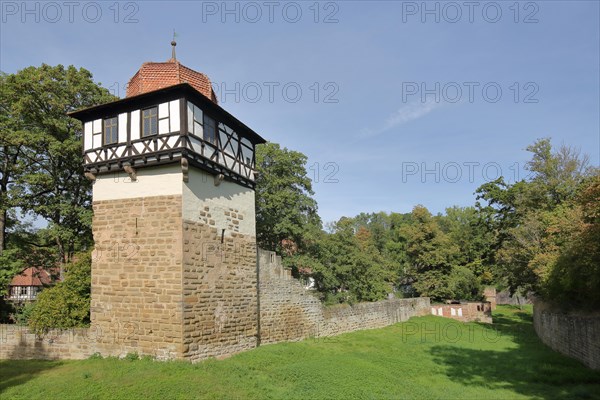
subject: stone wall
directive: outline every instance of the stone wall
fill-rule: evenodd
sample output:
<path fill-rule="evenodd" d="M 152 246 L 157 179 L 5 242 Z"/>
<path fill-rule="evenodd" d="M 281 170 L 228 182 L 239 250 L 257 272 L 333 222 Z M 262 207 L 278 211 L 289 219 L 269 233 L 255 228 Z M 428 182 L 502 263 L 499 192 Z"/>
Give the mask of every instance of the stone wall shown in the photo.
<path fill-rule="evenodd" d="M 491 307 L 492 312 L 496 309 L 497 303 L 497 292 L 495 288 L 493 287 L 487 287 L 484 289 L 484 293 L 485 301 L 490 303 Z"/>
<path fill-rule="evenodd" d="M 282 267 L 280 257 L 269 251 L 259 250 L 260 277 L 259 281 L 260 321 L 260 343 L 273 343 L 284 341 L 300 340 L 310 337 L 325 337 L 358 330 L 380 328 L 405 320 L 413 316 L 429 314 L 429 298 L 399 299 L 384 300 L 378 302 L 349 305 L 323 306 L 311 290 L 306 290 L 299 281 L 290 276 L 290 272 Z"/>
<path fill-rule="evenodd" d="M 183 358 L 182 337 L 183 311 L 182 306 L 182 238 L 181 195 L 172 195 L 99 201 L 94 201 L 93 231 L 95 246 L 92 262 L 91 322 L 94 330 L 101 332 L 97 337 L 103 355 L 121 355 L 133 351 L 163 359 Z"/>
<path fill-rule="evenodd" d="M 530 294 L 526 296 L 522 296 L 515 294 L 511 296 L 509 290 L 504 290 L 496 293 L 496 303 L 504 305 L 513 305 L 520 306 L 526 304 L 532 304 L 533 295 Z"/>
<path fill-rule="evenodd" d="M 42 337 L 29 333 L 27 328 L 10 325 L 0 325 L 0 359 L 82 359 L 97 353 L 122 357 L 131 352 L 163 359 L 186 359 L 193 362 L 213 356 L 220 357 L 253 348 L 260 344 L 302 340 L 311 337 L 326 337 L 357 330 L 379 328 L 429 313 L 430 298 L 396 299 L 350 305 L 325 306 L 281 265 L 281 258 L 270 252 L 259 250 L 260 270 L 257 296 L 256 250 L 254 237 L 235 233 L 222 239 L 218 230 L 212 226 L 183 220 L 181 238 L 157 242 L 159 236 L 150 244 L 148 235 L 145 242 L 138 242 L 140 258 L 152 250 L 154 255 L 169 254 L 168 249 L 181 243 L 182 256 L 174 255 L 174 266 L 164 259 L 165 267 L 148 262 L 143 269 L 136 273 L 134 256 L 127 262 L 113 262 L 110 268 L 103 266 L 101 257 L 94 261 L 100 268 L 93 276 L 106 303 L 94 303 L 92 326 L 88 329 L 53 331 Z M 132 217 L 124 218 L 124 226 L 115 230 L 120 234 L 113 239 L 124 240 L 131 218 L 135 219 L 135 204 L 102 203 L 99 208 L 95 203 L 98 217 L 110 211 L 121 213 L 128 206 Z M 178 202 L 175 197 L 145 201 L 148 212 L 166 212 L 162 209 L 170 201 Z M 127 268 L 133 268 L 128 275 Z"/>
<path fill-rule="evenodd" d="M 443 317 L 450 318 L 463 322 L 477 322 L 492 323 L 492 303 L 488 302 L 467 302 L 469 303 L 451 304 L 437 304 L 431 305 L 431 314 Z"/>
<path fill-rule="evenodd" d="M 94 353 L 96 344 L 96 337 L 90 337 L 90 329 L 55 330 L 42 337 L 37 336 L 29 332 L 27 328 L 15 325 L 0 325 L 0 359 L 40 359 L 44 360 L 63 359 L 85 359 Z"/>
<path fill-rule="evenodd" d="M 565 313 L 546 304 L 538 300 L 534 305 L 534 327 L 537 334 L 544 343 L 556 351 L 580 361 L 587 366 L 594 369 L 600 369 L 600 313 L 597 312 L 592 314 L 580 313 Z"/>
<path fill-rule="evenodd" d="M 184 318 L 183 333 L 184 339 L 184 357 L 193 361 L 226 355 L 257 347 L 257 332 L 256 249 L 254 237 L 235 233 L 221 239 L 221 232 L 212 226 L 184 220 L 183 235 L 184 240 L 183 257 L 183 296 Z M 212 217 L 212 213 L 218 212 L 206 206 L 202 212 Z"/>

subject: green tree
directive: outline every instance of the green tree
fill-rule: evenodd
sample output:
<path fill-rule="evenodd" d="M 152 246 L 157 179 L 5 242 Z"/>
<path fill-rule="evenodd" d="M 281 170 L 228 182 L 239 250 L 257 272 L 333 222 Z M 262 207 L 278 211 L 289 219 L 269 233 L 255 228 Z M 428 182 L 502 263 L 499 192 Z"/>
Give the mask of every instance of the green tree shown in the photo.
<path fill-rule="evenodd" d="M 0 72 L 0 256 L 7 246 L 6 236 L 8 226 L 10 225 L 9 212 L 14 205 L 14 202 L 8 191 L 22 173 L 26 165 L 22 159 L 24 144 L 23 136 L 22 132 L 25 126 L 23 119 L 23 115 L 18 113 L 14 109 L 10 99 L 11 88 L 8 83 L 8 79 L 9 75 Z"/>
<path fill-rule="evenodd" d="M 404 245 L 406 256 L 406 262 L 403 280 L 405 284 L 411 284 L 421 296 L 429 296 L 437 300 L 451 298 L 453 294 L 449 288 L 448 277 L 458 256 L 459 249 L 441 229 L 437 222 L 426 208 L 420 205 L 413 208 L 412 215 L 413 223 L 400 227 L 399 235 Z"/>
<path fill-rule="evenodd" d="M 268 143 L 258 146 L 256 154 L 258 177 L 256 183 L 256 207 L 257 241 L 260 247 L 284 254 L 284 241 L 291 242 L 301 252 L 315 242 L 321 230 L 321 221 L 317 213 L 317 202 L 310 196 L 314 195 L 310 178 L 307 175 L 306 167 L 307 157 L 302 153 L 282 148 L 278 144 Z"/>
<path fill-rule="evenodd" d="M 487 228 L 485 221 L 485 217 L 474 207 L 460 207 L 455 206 L 446 208 L 445 215 L 439 217 L 438 221 L 441 229 L 447 234 L 449 238 L 459 249 L 456 260 L 456 264 L 465 266 L 473 272 L 477 278 L 487 285 L 493 282 L 493 248 L 495 237 Z"/>
<path fill-rule="evenodd" d="M 482 292 L 481 280 L 468 266 L 454 266 L 448 278 L 448 288 L 452 298 L 462 300 L 473 300 L 478 301 L 483 299 Z"/>
<path fill-rule="evenodd" d="M 0 105 L 2 109 L 0 146 L 2 158 L 0 163 L 4 185 L 0 184 L 0 214 L 4 215 L 9 207 L 18 207 L 25 212 L 40 216 L 48 221 L 48 231 L 54 242 L 61 262 L 67 262 L 76 250 L 91 244 L 91 185 L 83 176 L 81 169 L 81 123 L 67 116 L 67 112 L 115 100 L 114 96 L 94 82 L 89 71 L 71 66 L 66 68 L 60 65 L 54 67 L 44 64 L 39 67 L 28 67 L 14 74 L 3 74 Z M 0 223 L 0 227 L 5 233 L 5 226 Z"/>
<path fill-rule="evenodd" d="M 324 294 L 324 299 L 327 303 L 373 301 L 384 299 L 392 290 L 393 275 L 385 260 L 377 248 L 370 231 L 363 226 L 356 230 L 354 219 L 344 217 L 332 225 L 333 232 L 325 236 L 321 244 L 320 262 L 316 267 L 313 274 L 318 290 Z"/>
<path fill-rule="evenodd" d="M 596 173 L 584 182 L 571 207 L 562 207 L 551 215 L 546 232 L 548 240 L 552 246 L 546 256 L 542 259 L 545 263 L 544 273 L 541 277 L 541 293 L 548 300 L 573 307 L 597 310 L 600 306 L 600 173 Z"/>
<path fill-rule="evenodd" d="M 532 153 L 532 157 L 526 166 L 530 172 L 530 178 L 508 186 L 501 177 L 496 181 L 484 184 L 477 190 L 478 198 L 477 207 L 486 218 L 489 232 L 495 236 L 495 249 L 494 260 L 497 265 L 496 276 L 506 284 L 512 293 L 521 290 L 542 291 L 541 285 L 551 270 L 551 266 L 561 246 L 556 240 L 556 235 L 551 234 L 553 223 L 559 214 L 565 214 L 576 197 L 582 182 L 594 171 L 588 167 L 588 158 L 572 148 L 563 145 L 556 151 L 552 150 L 550 139 L 540 139 L 526 149 Z M 483 200 L 488 204 L 482 204 L 479 200 Z"/>

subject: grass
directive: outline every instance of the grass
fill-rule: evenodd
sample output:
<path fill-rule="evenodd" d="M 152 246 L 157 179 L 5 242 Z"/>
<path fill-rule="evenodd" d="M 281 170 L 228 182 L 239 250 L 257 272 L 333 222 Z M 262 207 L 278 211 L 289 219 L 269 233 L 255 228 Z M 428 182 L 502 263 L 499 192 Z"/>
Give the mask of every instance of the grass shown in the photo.
<path fill-rule="evenodd" d="M 194 365 L 183 362 L 158 362 L 147 359 L 92 358 L 81 361 L 0 361 L 0 398 L 47 399 L 61 398 L 110 399 L 264 398 L 287 399 L 348 398 L 383 399 L 411 398 L 434 399 L 503 399 L 600 398 L 600 371 L 589 370 L 578 362 L 554 352 L 541 343 L 533 331 L 531 309 L 502 306 L 494 314 L 494 326 L 474 323 L 465 324 L 434 316 L 421 317 L 383 329 L 355 332 L 335 337 L 264 346 L 221 361 L 209 360 Z"/>

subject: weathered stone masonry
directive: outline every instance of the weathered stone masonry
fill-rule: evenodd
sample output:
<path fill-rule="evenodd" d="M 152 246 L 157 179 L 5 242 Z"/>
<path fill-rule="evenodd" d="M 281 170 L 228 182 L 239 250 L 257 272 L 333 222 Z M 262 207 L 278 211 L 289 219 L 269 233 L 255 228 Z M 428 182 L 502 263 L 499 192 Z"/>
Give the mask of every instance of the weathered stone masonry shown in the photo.
<path fill-rule="evenodd" d="M 183 184 L 180 173 L 172 168 L 157 174 L 148 169 L 138 175 L 138 182 L 144 182 L 145 197 L 137 197 L 139 184 L 116 182 L 109 177 L 96 182 L 95 191 L 93 229 L 95 248 L 92 264 L 91 328 L 52 332 L 41 339 L 20 327 L 2 326 L 0 330 L 0 358 L 85 358 L 97 352 L 105 356 L 121 356 L 133 352 L 162 359 L 186 359 L 192 361 L 233 354 L 264 344 L 337 334 L 356 330 L 382 327 L 428 312 L 429 299 L 397 299 L 370 303 L 324 307 L 317 298 L 281 266 L 281 258 L 271 252 L 260 251 L 258 259 L 254 229 L 254 192 L 225 181 L 217 188 L 199 172 L 190 173 L 189 183 Z M 151 195 L 151 186 L 163 190 L 168 186 L 173 195 Z"/>
<path fill-rule="evenodd" d="M 291 277 L 290 271 L 283 268 L 281 264 L 281 258 L 272 252 L 259 250 L 260 280 L 259 290 L 260 296 L 260 343 L 272 343 L 299 340 L 310 337 L 327 337 L 357 330 L 379 328 L 407 320 L 411 317 L 429 314 L 430 298 L 395 299 L 349 305 L 324 306 L 310 291 L 305 289 L 299 281 Z"/>
<path fill-rule="evenodd" d="M 225 355 L 256 347 L 257 339 L 256 252 L 254 237 L 233 232 L 226 235 L 215 227 L 214 219 L 219 214 L 234 226 L 239 226 L 238 218 L 244 218 L 237 209 L 203 206 L 199 212 L 200 222 L 182 220 L 182 196 L 159 196 L 155 197 L 94 202 L 94 232 L 97 248 L 101 249 L 93 266 L 92 325 L 103 332 L 99 343 L 108 345 L 102 354 L 120 354 L 133 351 L 163 359 L 188 358 L 192 360 Z M 113 332 L 128 330 L 130 334 L 116 345 Z"/>
<path fill-rule="evenodd" d="M 537 334 L 543 342 L 554 350 L 580 361 L 589 367 L 595 369 L 600 369 L 600 314 L 596 313 L 592 314 L 580 314 L 566 313 L 538 300 L 534 304 L 533 321 L 534 327 Z"/>
<path fill-rule="evenodd" d="M 224 237 L 221 244 L 218 229 L 202 224 L 184 220 L 183 231 L 184 244 L 183 251 L 183 309 L 184 313 L 183 330 L 184 357 L 194 361 L 212 356 L 226 355 L 257 347 L 257 303 L 256 280 L 256 250 L 254 237 L 235 233 L 228 237 Z"/>
<path fill-rule="evenodd" d="M 0 327 L 0 358 L 82 359 L 94 353 L 122 356 L 130 352 L 153 355 L 159 358 L 177 358 L 195 361 L 214 356 L 223 356 L 256 347 L 258 333 L 256 255 L 253 238 L 237 235 L 224 239 L 221 248 L 218 229 L 184 220 L 182 236 L 183 240 L 182 272 L 183 298 L 178 302 L 176 298 L 165 298 L 173 309 L 130 305 L 130 324 L 111 325 L 107 316 L 114 315 L 105 311 L 100 319 L 96 316 L 95 321 L 101 322 L 88 329 L 54 331 L 44 338 L 37 338 L 24 328 L 4 325 Z M 326 337 L 357 330 L 378 328 L 406 320 L 412 316 L 429 314 L 429 298 L 397 299 L 351 305 L 323 306 L 317 298 L 281 266 L 281 259 L 272 252 L 259 250 L 260 269 L 260 339 L 262 344 L 301 340 L 310 337 Z M 143 284 L 135 286 L 144 297 L 144 301 L 153 304 L 161 294 L 143 289 Z M 170 316 L 180 323 L 179 337 L 176 328 L 177 323 L 154 325 L 152 321 L 162 321 Z M 165 336 L 147 337 L 155 331 L 147 332 L 156 326 Z M 181 348 L 174 340 L 183 337 Z M 133 322 L 134 315 L 139 315 L 140 322 Z M 173 278 L 173 287 L 178 288 Z"/>
<path fill-rule="evenodd" d="M 101 201 L 95 201 L 93 227 L 95 250 L 92 268 L 92 288 L 91 319 L 93 329 L 101 333 L 97 335 L 99 350 L 102 354 L 117 355 L 135 351 L 166 359 L 183 357 L 182 336 L 183 313 L 182 302 L 183 283 L 182 262 L 182 233 L 181 196 L 172 195 Z"/>

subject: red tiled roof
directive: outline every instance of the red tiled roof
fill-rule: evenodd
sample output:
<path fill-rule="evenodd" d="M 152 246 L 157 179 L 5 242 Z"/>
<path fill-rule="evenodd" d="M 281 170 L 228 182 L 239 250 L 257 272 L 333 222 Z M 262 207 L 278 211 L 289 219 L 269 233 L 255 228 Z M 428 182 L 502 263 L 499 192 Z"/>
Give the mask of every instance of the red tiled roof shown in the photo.
<path fill-rule="evenodd" d="M 180 62 L 174 59 L 171 59 L 166 62 L 148 62 L 144 63 L 134 76 L 130 79 L 127 89 L 126 97 L 130 97 L 153 91 L 182 83 L 188 83 L 199 92 L 217 104 L 217 98 L 212 88 L 209 78 L 204 74 L 195 71 L 182 65 Z"/>
<path fill-rule="evenodd" d="M 34 267 L 29 267 L 13 278 L 9 286 L 42 286 L 47 285 L 51 283 L 51 277 L 49 272 L 45 270 Z"/>

